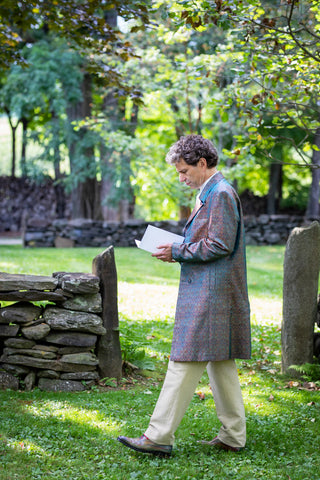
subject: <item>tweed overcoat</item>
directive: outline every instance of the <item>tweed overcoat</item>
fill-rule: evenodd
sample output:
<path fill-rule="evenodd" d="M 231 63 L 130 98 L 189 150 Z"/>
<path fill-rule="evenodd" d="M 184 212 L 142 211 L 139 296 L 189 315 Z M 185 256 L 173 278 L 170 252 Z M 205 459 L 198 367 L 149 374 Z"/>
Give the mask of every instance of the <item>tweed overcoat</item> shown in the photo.
<path fill-rule="evenodd" d="M 250 312 L 247 289 L 244 229 L 240 201 L 234 189 L 225 179 L 219 171 L 208 181 L 200 195 L 201 205 L 197 212 L 193 212 L 187 221 L 184 231 L 185 240 L 182 244 L 174 243 L 172 247 L 172 258 L 181 263 L 181 272 L 170 361 L 218 361 L 239 358 L 250 358 L 251 351 L 250 328 Z"/>

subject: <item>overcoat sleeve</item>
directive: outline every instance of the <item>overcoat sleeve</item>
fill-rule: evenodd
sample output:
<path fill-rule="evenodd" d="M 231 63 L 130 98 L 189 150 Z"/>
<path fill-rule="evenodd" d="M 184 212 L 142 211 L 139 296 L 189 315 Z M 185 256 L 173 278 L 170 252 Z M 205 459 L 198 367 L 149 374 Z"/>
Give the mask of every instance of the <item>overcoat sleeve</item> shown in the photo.
<path fill-rule="evenodd" d="M 231 255 L 235 248 L 239 234 L 240 215 L 238 202 L 234 195 L 229 190 L 221 189 L 208 196 L 196 215 L 186 227 L 185 232 L 185 241 L 181 244 L 174 243 L 172 247 L 172 255 L 173 259 L 179 262 L 212 262 L 226 256 Z"/>

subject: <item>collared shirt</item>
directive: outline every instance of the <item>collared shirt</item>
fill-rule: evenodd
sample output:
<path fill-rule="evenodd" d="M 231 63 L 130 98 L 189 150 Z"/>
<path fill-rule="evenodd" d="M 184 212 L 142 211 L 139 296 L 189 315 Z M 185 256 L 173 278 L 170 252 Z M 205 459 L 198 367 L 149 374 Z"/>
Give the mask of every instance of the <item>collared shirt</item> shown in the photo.
<path fill-rule="evenodd" d="M 196 202 L 197 210 L 200 206 L 200 196 L 207 183 L 211 180 L 213 176 L 214 176 L 219 172 L 217 171 L 212 175 L 199 187 L 199 191 L 196 197 Z"/>

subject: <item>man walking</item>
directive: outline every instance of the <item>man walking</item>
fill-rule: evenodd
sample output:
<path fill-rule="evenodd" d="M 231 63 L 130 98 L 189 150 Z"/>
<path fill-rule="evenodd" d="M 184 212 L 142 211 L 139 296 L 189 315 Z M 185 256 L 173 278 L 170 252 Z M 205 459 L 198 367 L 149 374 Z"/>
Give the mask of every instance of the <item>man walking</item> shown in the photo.
<path fill-rule="evenodd" d="M 201 443 L 231 451 L 240 451 L 246 444 L 246 429 L 245 412 L 235 359 L 250 359 L 250 313 L 247 289 L 244 232 L 241 205 L 236 192 L 217 169 L 218 157 L 217 151 L 211 142 L 199 135 L 187 135 L 174 144 L 167 154 L 166 161 L 175 166 L 180 180 L 193 189 L 199 189 L 195 208 L 188 219 L 184 231 L 184 243 L 160 245 L 154 256 L 163 262 L 181 262 L 181 272 L 171 353 L 165 381 L 146 432 L 140 438 L 117 437 L 120 442 L 136 451 L 161 455 L 171 455 L 174 435 L 190 402 L 205 368 L 208 374 L 218 418 L 221 423 L 220 432 L 211 440 L 202 440 Z"/>

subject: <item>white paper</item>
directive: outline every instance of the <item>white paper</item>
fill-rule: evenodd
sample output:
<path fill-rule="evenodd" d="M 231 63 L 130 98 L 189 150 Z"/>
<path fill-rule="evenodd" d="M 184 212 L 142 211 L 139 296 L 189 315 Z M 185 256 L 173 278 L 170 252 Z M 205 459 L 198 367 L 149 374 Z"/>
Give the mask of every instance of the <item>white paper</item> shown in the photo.
<path fill-rule="evenodd" d="M 171 243 L 183 243 L 184 237 L 151 225 L 148 225 L 146 230 L 141 241 L 135 240 L 136 245 L 140 248 L 149 252 L 154 253 L 158 251 L 157 247 L 164 244 Z"/>

